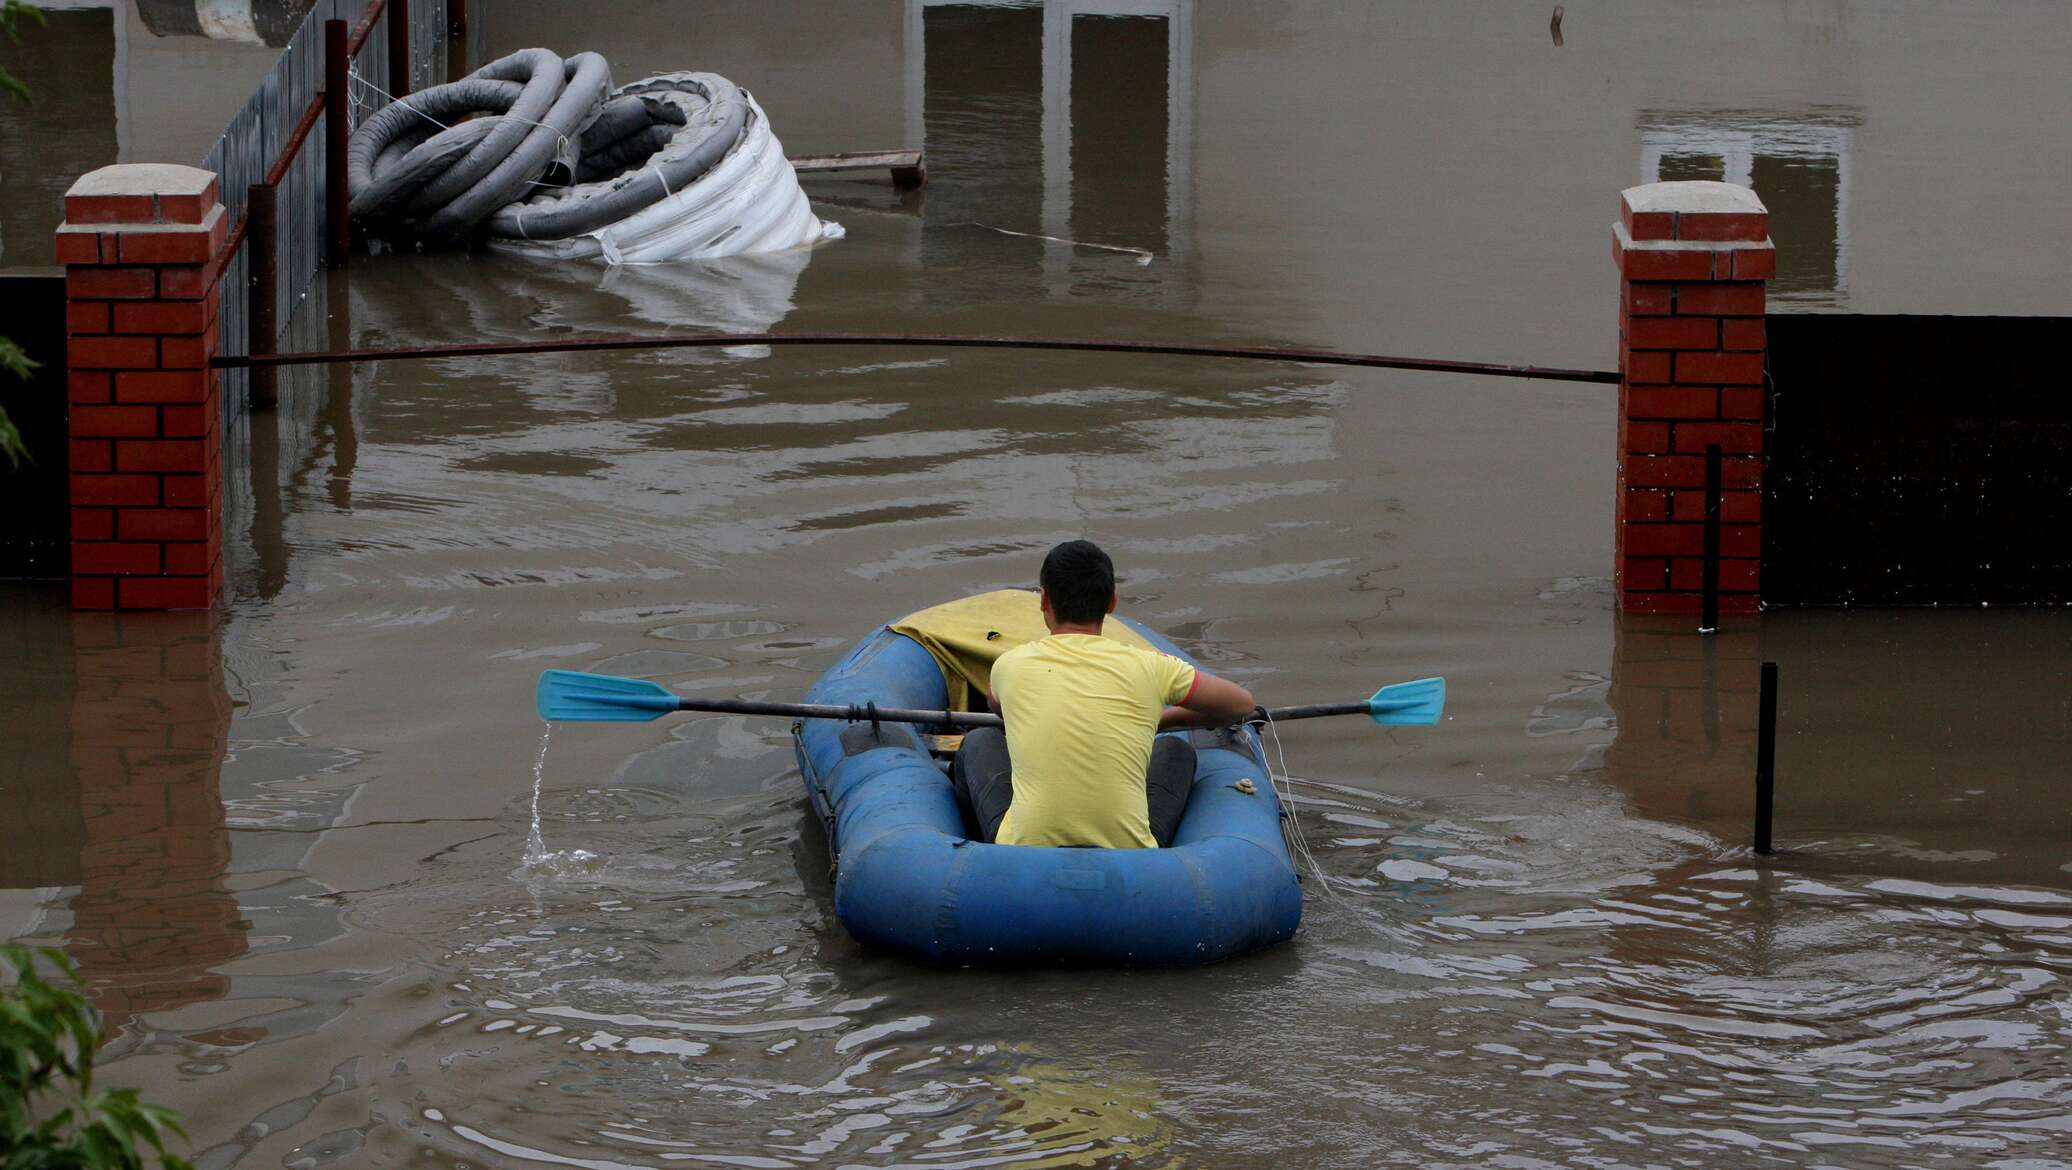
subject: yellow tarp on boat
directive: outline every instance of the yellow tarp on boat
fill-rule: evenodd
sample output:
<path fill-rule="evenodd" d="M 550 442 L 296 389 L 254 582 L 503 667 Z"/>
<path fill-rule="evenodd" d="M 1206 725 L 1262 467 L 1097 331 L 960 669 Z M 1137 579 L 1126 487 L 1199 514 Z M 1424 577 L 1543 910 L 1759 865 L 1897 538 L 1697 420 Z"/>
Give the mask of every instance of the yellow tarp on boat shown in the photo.
<path fill-rule="evenodd" d="M 985 711 L 992 665 L 1005 651 L 1048 635 L 1036 591 L 1003 590 L 970 596 L 923 610 L 890 624 L 890 630 L 914 639 L 928 650 L 946 679 L 951 707 L 960 710 Z M 1146 650 L 1157 649 L 1113 615 L 1102 627 L 1106 637 Z"/>

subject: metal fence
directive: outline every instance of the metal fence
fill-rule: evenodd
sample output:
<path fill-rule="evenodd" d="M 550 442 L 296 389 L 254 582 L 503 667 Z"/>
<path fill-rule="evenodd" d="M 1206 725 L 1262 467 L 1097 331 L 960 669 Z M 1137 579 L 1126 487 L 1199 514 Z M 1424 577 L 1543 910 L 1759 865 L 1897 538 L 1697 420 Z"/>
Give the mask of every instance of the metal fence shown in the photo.
<path fill-rule="evenodd" d="M 221 178 L 221 196 L 233 225 L 245 215 L 249 186 L 263 181 L 291 142 L 299 122 L 324 85 L 324 22 L 338 18 L 357 25 L 380 0 L 318 0 L 310 8 L 278 60 L 200 164 Z M 279 181 L 277 234 L 278 282 L 274 320 L 283 335 L 323 262 L 326 228 L 321 117 L 316 132 L 309 135 Z M 415 0 L 409 7 L 411 90 L 445 81 L 449 53 L 447 0 Z M 388 21 L 376 19 L 353 65 L 350 107 L 355 122 L 385 105 L 390 51 Z M 223 273 L 219 320 L 219 351 L 228 354 L 250 353 L 247 296 L 250 246 L 238 248 Z M 221 398 L 228 433 L 247 402 L 248 380 L 245 370 L 225 371 Z"/>
<path fill-rule="evenodd" d="M 1763 509 L 1762 585 L 1765 603 L 1793 605 L 2060 605 L 2072 603 L 2072 397 L 2064 391 L 2063 341 L 2072 320 L 2043 317 L 1963 317 L 1778 314 L 1768 317 L 1770 393 Z"/>

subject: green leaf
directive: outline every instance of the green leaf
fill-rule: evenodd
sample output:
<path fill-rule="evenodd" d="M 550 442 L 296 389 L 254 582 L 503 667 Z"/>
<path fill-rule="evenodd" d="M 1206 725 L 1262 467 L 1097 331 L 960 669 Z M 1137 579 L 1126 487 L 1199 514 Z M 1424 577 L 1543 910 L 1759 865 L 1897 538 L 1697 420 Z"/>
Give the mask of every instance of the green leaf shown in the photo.
<path fill-rule="evenodd" d="M 172 1133 L 184 1139 L 187 1135 L 176 1111 L 164 1106 L 144 1103 L 139 1105 L 139 1109 L 151 1122 L 155 1127 Z"/>
<path fill-rule="evenodd" d="M 34 370 L 41 367 L 42 363 L 30 358 L 20 346 L 9 338 L 0 337 L 0 368 L 12 373 L 17 377 L 25 380 L 29 378 Z"/>
<path fill-rule="evenodd" d="M 12 41 L 19 43 L 19 38 L 16 34 L 17 18 L 27 17 L 40 27 L 46 26 L 47 22 L 40 8 L 23 0 L 5 0 L 0 6 L 0 30 Z"/>
<path fill-rule="evenodd" d="M 20 18 L 27 17 L 40 27 L 46 24 L 44 15 L 40 9 L 21 0 L 5 0 L 0 5 L 0 30 L 10 42 L 21 43 L 16 30 Z M 28 87 L 4 69 L 0 69 L 0 90 L 5 90 L 17 99 L 26 103 L 31 99 Z"/>
<path fill-rule="evenodd" d="M 185 1138 L 174 1111 L 143 1102 L 135 1089 L 91 1090 L 90 1078 L 99 1041 L 98 1015 L 84 996 L 76 967 L 62 953 L 0 944 L 0 972 L 12 972 L 12 979 L 0 979 L 0 1170 L 143 1170 L 146 1146 L 167 1170 L 193 1170 L 185 1159 L 164 1151 L 165 1132 Z M 58 1098 L 38 1104 L 39 1093 Z M 43 970 L 56 972 L 47 981 Z"/>
<path fill-rule="evenodd" d="M 0 409 L 0 453 L 6 456 L 13 467 L 18 468 L 23 461 L 33 462 L 16 426 L 11 422 L 4 409 Z M 0 367 L 25 380 L 41 363 L 34 361 L 11 339 L 0 337 Z M 13 80 L 0 68 L 0 89 L 7 89 Z"/>

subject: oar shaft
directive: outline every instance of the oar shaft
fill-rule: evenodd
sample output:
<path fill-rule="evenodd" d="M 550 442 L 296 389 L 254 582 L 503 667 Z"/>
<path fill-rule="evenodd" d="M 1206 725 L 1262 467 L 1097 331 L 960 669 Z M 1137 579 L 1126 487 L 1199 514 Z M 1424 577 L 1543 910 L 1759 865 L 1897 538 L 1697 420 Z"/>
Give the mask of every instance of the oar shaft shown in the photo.
<path fill-rule="evenodd" d="M 933 709 L 874 707 L 870 704 L 806 704 L 727 699 L 699 699 L 678 697 L 679 711 L 826 719 L 865 722 L 875 718 L 880 722 L 946 725 L 964 728 L 999 727 L 1004 723 L 998 715 Z"/>
<path fill-rule="evenodd" d="M 1370 713 L 1370 706 L 1367 701 L 1348 703 L 1297 705 L 1266 709 L 1266 715 L 1271 721 L 1276 722 L 1322 717 L 1359 714 L 1366 715 Z"/>
<path fill-rule="evenodd" d="M 827 719 L 861 722 L 872 719 L 870 704 L 804 704 L 725 699 L 678 698 L 678 711 Z M 953 726 L 964 728 L 1001 727 L 1005 724 L 999 715 L 944 710 L 877 707 L 874 712 L 878 721 Z M 1348 703 L 1299 705 L 1267 709 L 1266 714 L 1275 722 L 1334 716 L 1369 714 L 1367 702 Z"/>

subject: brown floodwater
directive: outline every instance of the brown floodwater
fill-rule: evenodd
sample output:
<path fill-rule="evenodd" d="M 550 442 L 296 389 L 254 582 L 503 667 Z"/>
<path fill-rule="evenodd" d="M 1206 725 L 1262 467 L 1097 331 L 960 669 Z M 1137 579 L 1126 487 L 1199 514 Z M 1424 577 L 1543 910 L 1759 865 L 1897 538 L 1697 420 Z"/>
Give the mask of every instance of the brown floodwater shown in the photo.
<path fill-rule="evenodd" d="M 1614 402 L 1607 388 L 1152 357 L 750 348 L 382 363 L 284 375 L 281 410 L 233 436 L 230 588 L 217 615 L 73 615 L 47 586 L 0 590 L 0 934 L 64 947 L 107 1014 L 106 1078 L 184 1111 L 199 1167 L 1412 1166 L 1981 1166 L 2028 1170 L 2072 1166 L 2072 613 L 2041 611 L 1771 612 L 1701 641 L 1683 621 L 1616 617 L 1609 590 Z M 2042 141 L 2072 113 L 2062 74 L 2072 28 L 2055 5 L 1569 4 L 1557 44 L 1543 10 L 1507 5 L 1144 3 L 1115 4 L 471 4 L 492 53 L 536 43 L 604 51 L 623 81 L 657 68 L 713 68 L 753 87 L 793 152 L 926 144 L 930 186 L 903 199 L 873 177 L 808 185 L 848 238 L 799 255 L 615 271 L 485 254 L 369 256 L 317 288 L 295 326 L 298 349 L 661 330 L 906 329 L 1266 342 L 1585 367 L 1614 360 L 1614 276 L 1605 246 L 1619 188 L 1655 176 L 1749 180 L 1776 210 L 1781 304 L 1811 311 L 2062 313 L 2063 152 Z M 842 932 L 782 721 L 699 717 L 543 731 L 530 692 L 547 666 L 651 677 L 688 694 L 792 698 L 875 624 L 964 592 L 1030 584 L 1044 548 L 1084 534 L 1115 552 L 1126 609 L 1273 703 L 1342 700 L 1428 673 L 1451 680 L 1449 718 L 1430 730 L 1323 721 L 1284 728 L 1279 746 L 1313 864 L 1298 938 L 1272 951 L 1192 971 L 937 972 L 866 951 Z M 1781 664 L 1777 856 L 1750 853 L 1757 664 Z"/>

